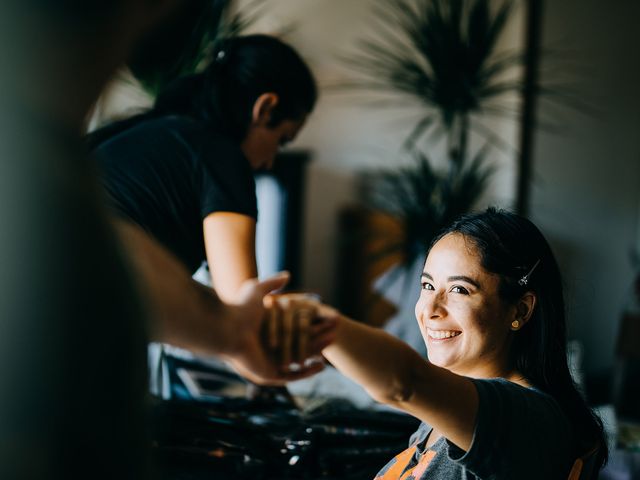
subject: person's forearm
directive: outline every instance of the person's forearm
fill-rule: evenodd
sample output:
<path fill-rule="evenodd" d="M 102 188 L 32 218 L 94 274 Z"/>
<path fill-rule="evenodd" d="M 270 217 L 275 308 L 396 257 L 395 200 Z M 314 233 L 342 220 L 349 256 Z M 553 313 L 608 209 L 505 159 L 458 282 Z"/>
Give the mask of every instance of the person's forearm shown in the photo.
<path fill-rule="evenodd" d="M 472 440 L 478 407 L 478 394 L 472 381 L 429 363 L 405 343 L 381 330 L 340 317 L 335 341 L 322 351 L 326 358 L 344 374 L 363 386 L 374 399 L 402 410 L 429 424 L 462 449 L 467 450 Z"/>
<path fill-rule="evenodd" d="M 363 386 L 374 399 L 380 402 L 398 406 L 409 399 L 412 395 L 415 386 L 414 373 L 425 366 L 425 361 L 412 349 L 407 345 L 394 337 L 379 329 L 356 322 L 345 317 L 340 317 L 335 341 L 323 351 L 324 356 L 340 371 Z"/>
<path fill-rule="evenodd" d="M 257 267 L 255 249 L 255 219 L 245 215 L 228 212 L 218 212 L 209 215 L 203 222 L 203 228 L 206 252 L 213 285 L 217 293 L 223 301 L 231 301 L 236 297 L 241 286 L 246 280 L 257 277 Z"/>
<path fill-rule="evenodd" d="M 166 342 L 201 353 L 210 354 L 222 353 L 233 345 L 225 331 L 228 322 L 224 322 L 226 309 L 213 290 L 193 280 L 184 266 L 169 252 L 139 227 L 121 220 L 115 220 L 114 225 L 126 254 L 129 258 L 142 293 L 146 300 L 150 310 L 152 321 L 151 330 L 152 340 Z"/>

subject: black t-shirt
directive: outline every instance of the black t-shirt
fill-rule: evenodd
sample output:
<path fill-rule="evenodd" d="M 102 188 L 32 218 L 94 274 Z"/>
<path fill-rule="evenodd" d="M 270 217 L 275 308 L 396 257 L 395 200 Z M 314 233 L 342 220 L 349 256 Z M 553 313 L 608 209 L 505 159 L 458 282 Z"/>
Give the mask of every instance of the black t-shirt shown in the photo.
<path fill-rule="evenodd" d="M 257 218 L 255 182 L 250 165 L 237 143 L 217 132 L 211 124 L 182 116 L 165 116 L 143 121 L 100 144 L 95 151 L 103 182 L 113 208 L 118 214 L 141 226 L 181 259 L 193 273 L 206 258 L 202 221 L 208 215 L 215 212 L 234 212 Z"/>
<path fill-rule="evenodd" d="M 553 397 L 535 388 L 527 388 L 501 378 L 473 380 L 478 393 L 479 403 L 472 443 L 466 452 L 442 436 L 430 447 L 425 446 L 434 429 L 423 423 L 410 439 L 410 446 L 385 465 L 373 480 L 393 480 L 402 479 L 427 480 L 431 479 L 454 480 L 566 480 L 574 461 L 576 443 L 569 420 Z"/>

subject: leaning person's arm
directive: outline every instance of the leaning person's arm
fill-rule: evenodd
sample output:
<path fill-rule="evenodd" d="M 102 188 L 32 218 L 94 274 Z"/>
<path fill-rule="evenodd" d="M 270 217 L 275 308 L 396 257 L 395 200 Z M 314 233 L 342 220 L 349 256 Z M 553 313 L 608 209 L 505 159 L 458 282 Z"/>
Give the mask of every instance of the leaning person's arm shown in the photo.
<path fill-rule="evenodd" d="M 257 272 L 255 248 L 256 222 L 254 218 L 244 214 L 229 212 L 217 212 L 208 215 L 203 221 L 203 225 L 206 254 L 213 285 L 220 297 L 225 301 L 230 301 L 235 298 L 243 282 L 257 276 Z"/>
<path fill-rule="evenodd" d="M 398 408 L 427 423 L 461 449 L 468 450 L 472 441 L 478 407 L 478 393 L 471 380 L 429 363 L 405 343 L 379 329 L 339 316 L 334 342 L 322 351 L 325 357 L 341 372 L 362 385 L 375 400 Z"/>

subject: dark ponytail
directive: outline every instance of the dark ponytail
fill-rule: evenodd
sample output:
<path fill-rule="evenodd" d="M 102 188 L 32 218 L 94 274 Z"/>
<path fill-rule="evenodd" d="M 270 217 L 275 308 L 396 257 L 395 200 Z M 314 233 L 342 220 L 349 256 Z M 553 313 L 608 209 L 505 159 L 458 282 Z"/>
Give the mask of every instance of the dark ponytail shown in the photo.
<path fill-rule="evenodd" d="M 203 72 L 179 78 L 159 94 L 151 110 L 127 119 L 106 126 L 90 134 L 86 139 L 91 150 L 103 142 L 143 121 L 167 115 L 182 115 L 213 124 L 217 129 L 240 142 L 244 137 L 251 121 L 253 105 L 261 94 L 271 92 L 278 94 L 279 101 L 273 113 L 271 123 L 274 127 L 285 119 L 300 120 L 312 111 L 318 96 L 315 81 L 309 68 L 293 48 L 274 37 L 266 35 L 248 35 L 229 39 L 221 42 L 211 62 Z"/>
<path fill-rule="evenodd" d="M 211 103 L 216 107 L 211 109 L 212 121 L 226 125 L 228 133 L 239 139 L 243 138 L 251 121 L 253 105 L 262 93 L 272 92 L 278 95 L 279 101 L 272 115 L 271 124 L 275 126 L 284 120 L 301 120 L 313 110 L 317 97 L 317 88 L 311 71 L 294 49 L 274 37 L 263 35 L 251 35 L 227 40 L 221 44 L 209 69 L 205 73 L 214 96 Z"/>

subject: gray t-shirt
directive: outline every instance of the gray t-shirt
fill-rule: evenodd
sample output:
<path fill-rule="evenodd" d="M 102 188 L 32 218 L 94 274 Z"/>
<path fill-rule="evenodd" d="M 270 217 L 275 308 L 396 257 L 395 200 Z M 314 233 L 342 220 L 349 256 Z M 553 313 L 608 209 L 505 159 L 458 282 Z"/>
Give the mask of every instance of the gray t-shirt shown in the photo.
<path fill-rule="evenodd" d="M 433 428 L 423 423 L 411 438 L 409 448 L 392 459 L 376 476 L 376 480 L 480 479 L 485 480 L 541 480 L 567 479 L 573 462 L 574 442 L 569 423 L 556 401 L 550 396 L 534 388 L 526 388 L 503 379 L 473 380 L 479 395 L 479 408 L 471 447 L 466 453 L 443 437 L 426 450 L 425 445 Z"/>

